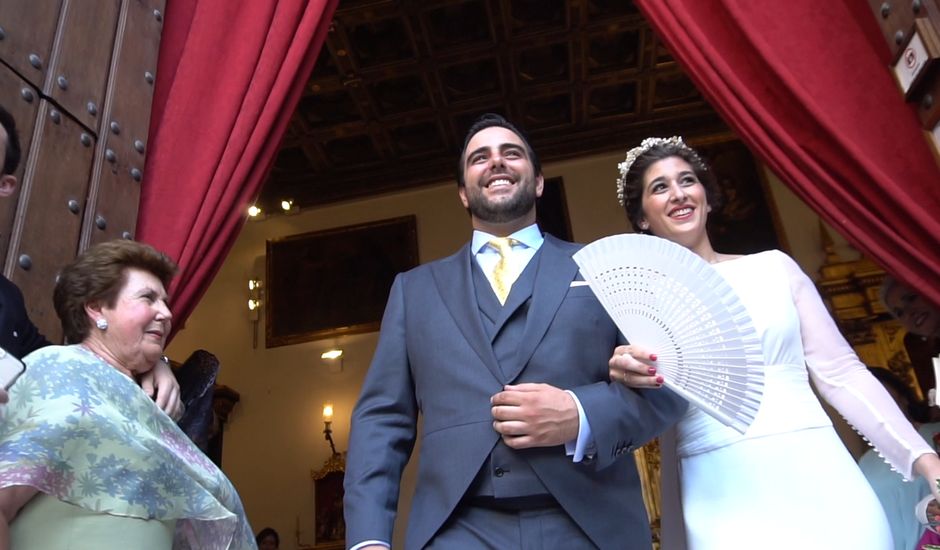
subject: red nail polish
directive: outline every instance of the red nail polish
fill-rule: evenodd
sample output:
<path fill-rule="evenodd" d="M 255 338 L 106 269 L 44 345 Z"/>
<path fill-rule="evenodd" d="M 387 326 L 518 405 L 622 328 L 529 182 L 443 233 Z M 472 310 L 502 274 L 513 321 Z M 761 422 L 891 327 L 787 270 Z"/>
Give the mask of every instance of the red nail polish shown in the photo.
<path fill-rule="evenodd" d="M 656 374 L 657 371 L 655 367 L 649 367 L 648 369 L 648 373 L 649 375 L 653 375 Z"/>
<path fill-rule="evenodd" d="M 650 354 L 650 356 L 649 356 L 651 361 L 656 361 L 657 359 L 657 355 L 655 354 Z"/>
<path fill-rule="evenodd" d="M 663 384 L 664 382 L 664 377 L 662 376 L 657 376 L 656 380 L 657 384 Z"/>

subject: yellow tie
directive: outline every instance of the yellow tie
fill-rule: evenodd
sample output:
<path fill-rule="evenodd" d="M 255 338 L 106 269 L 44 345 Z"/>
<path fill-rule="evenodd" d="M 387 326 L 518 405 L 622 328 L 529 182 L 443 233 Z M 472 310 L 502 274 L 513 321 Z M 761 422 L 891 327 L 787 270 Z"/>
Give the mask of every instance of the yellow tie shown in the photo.
<path fill-rule="evenodd" d="M 488 244 L 498 251 L 500 258 L 494 268 L 492 275 L 492 285 L 495 292 L 500 303 L 504 305 L 516 276 L 509 259 L 513 245 L 517 240 L 506 237 L 491 239 Z"/>

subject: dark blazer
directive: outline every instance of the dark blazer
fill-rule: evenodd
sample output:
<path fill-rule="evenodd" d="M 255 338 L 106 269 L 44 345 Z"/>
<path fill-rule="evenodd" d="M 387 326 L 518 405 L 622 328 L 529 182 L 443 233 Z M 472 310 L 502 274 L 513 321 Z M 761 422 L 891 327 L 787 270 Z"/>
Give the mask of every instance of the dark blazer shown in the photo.
<path fill-rule="evenodd" d="M 581 247 L 546 235 L 531 297 L 511 294 L 505 307 L 518 307 L 530 298 L 524 333 L 514 365 L 499 365 L 483 327 L 472 281 L 473 257 L 468 244 L 451 256 L 399 275 L 392 286 L 378 345 L 352 418 L 345 484 L 345 512 L 349 545 L 372 539 L 391 542 L 401 474 L 414 446 L 418 412 L 424 415 L 419 470 L 406 539 L 407 549 L 422 548 L 448 518 L 500 438 L 492 426 L 489 398 L 508 383 L 539 382 L 574 391 L 584 409 L 596 443 L 596 456 L 576 464 L 561 446 L 520 450 L 549 492 L 599 548 L 650 549 L 650 533 L 632 450 L 660 434 L 684 412 L 687 404 L 668 390 L 634 391 L 609 381 L 608 358 L 621 340 L 617 329 L 587 286 L 571 286 L 579 271 L 571 256 Z"/>
<path fill-rule="evenodd" d="M 28 317 L 22 294 L 16 285 L 4 277 L 0 275 L 0 346 L 17 358 L 21 358 L 33 351 L 50 344 L 33 324 Z"/>

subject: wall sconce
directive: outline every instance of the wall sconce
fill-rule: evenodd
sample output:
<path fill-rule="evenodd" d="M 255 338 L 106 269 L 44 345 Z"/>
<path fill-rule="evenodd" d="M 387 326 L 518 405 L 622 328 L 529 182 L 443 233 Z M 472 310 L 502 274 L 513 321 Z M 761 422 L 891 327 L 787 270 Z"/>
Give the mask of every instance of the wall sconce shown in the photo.
<path fill-rule="evenodd" d="M 258 321 L 259 318 L 260 308 L 262 304 L 261 297 L 261 291 L 263 283 L 260 279 L 248 279 L 248 301 L 249 319 L 253 321 Z"/>
<path fill-rule="evenodd" d="M 327 441 L 329 442 L 332 454 L 334 456 L 338 454 L 335 447 L 332 437 L 332 431 L 331 426 L 334 413 L 332 402 L 326 402 L 323 406 L 322 415 L 325 427 L 323 432 Z"/>
<path fill-rule="evenodd" d="M 262 303 L 262 290 L 263 282 L 259 279 L 249 279 L 248 284 L 248 301 L 249 319 L 252 324 L 253 336 L 252 334 L 253 349 L 257 349 L 258 331 L 258 324 L 260 317 L 260 310 Z"/>
<path fill-rule="evenodd" d="M 329 364 L 329 369 L 331 373 L 335 373 L 342 372 L 343 368 L 343 361 L 344 351 L 341 349 L 335 348 L 337 349 L 331 349 L 321 353 L 321 359 L 325 361 Z"/>

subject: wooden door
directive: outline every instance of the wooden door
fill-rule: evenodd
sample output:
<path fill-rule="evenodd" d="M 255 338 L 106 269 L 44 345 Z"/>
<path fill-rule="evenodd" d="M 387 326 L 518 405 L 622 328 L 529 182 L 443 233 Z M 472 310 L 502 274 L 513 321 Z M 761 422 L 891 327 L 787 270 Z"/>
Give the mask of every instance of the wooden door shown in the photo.
<path fill-rule="evenodd" d="M 21 183 L 16 195 L 0 202 L 0 255 L 5 275 L 22 289 L 33 322 L 53 341 L 61 340 L 61 330 L 50 299 L 58 270 L 88 245 L 114 238 L 133 238 L 144 166 L 151 105 L 165 0 L 3 0 L 0 4 L 0 103 L 15 116 L 24 156 L 16 175 Z"/>

